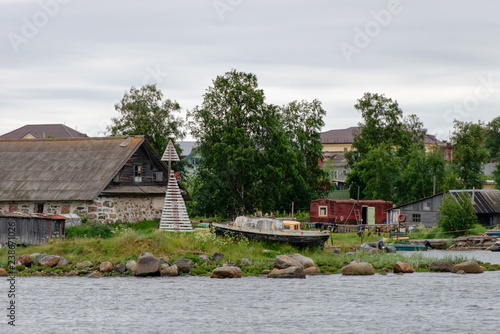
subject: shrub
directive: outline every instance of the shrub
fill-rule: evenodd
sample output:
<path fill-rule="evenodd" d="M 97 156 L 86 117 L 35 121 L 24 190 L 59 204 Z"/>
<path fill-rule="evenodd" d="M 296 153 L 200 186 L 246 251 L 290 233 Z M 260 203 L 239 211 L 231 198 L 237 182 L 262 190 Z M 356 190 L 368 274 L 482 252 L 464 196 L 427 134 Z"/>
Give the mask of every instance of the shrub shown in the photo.
<path fill-rule="evenodd" d="M 112 234 L 111 229 L 108 225 L 97 223 L 93 223 L 89 224 L 84 224 L 77 226 L 72 226 L 65 229 L 66 238 L 76 238 L 74 237 L 89 238 L 97 237 L 106 238 L 110 238 Z"/>
<path fill-rule="evenodd" d="M 443 202 L 439 207 L 440 217 L 438 221 L 438 226 L 446 232 L 448 232 L 455 236 L 464 235 L 470 229 L 472 229 L 477 222 L 477 218 L 472 203 L 471 197 L 468 193 L 462 192 L 456 197 L 450 194 L 445 194 L 443 197 Z"/>

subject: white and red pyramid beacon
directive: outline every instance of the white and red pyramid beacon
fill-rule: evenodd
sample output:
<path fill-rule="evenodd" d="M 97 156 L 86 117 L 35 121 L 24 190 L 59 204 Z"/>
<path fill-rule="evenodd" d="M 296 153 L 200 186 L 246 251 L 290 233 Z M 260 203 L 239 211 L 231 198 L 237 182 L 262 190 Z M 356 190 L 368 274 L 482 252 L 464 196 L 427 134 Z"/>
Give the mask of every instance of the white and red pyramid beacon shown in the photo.
<path fill-rule="evenodd" d="M 172 161 L 180 161 L 172 142 L 170 139 L 161 161 L 168 161 L 169 169 L 169 177 L 167 190 L 163 209 L 160 222 L 159 229 L 163 231 L 193 231 L 192 225 L 189 218 L 184 200 L 181 194 L 179 186 L 174 172 L 170 167 Z"/>

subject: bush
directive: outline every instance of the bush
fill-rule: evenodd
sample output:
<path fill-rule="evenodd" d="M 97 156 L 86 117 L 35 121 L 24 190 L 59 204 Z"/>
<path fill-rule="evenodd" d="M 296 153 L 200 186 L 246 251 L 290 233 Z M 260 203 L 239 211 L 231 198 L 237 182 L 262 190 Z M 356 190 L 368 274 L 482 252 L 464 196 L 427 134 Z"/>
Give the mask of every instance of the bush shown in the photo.
<path fill-rule="evenodd" d="M 471 197 L 468 193 L 462 192 L 456 197 L 450 194 L 444 194 L 442 203 L 439 207 L 440 217 L 438 221 L 438 227 L 442 228 L 444 231 L 456 236 L 462 235 L 466 234 L 468 230 L 472 229 L 477 222 L 477 217 L 474 210 Z"/>
<path fill-rule="evenodd" d="M 111 229 L 108 225 L 97 223 L 92 223 L 90 224 L 84 224 L 77 226 L 72 226 L 65 229 L 66 238 L 73 238 L 77 237 L 84 238 L 91 238 L 95 237 L 106 238 L 110 238 L 112 234 Z"/>

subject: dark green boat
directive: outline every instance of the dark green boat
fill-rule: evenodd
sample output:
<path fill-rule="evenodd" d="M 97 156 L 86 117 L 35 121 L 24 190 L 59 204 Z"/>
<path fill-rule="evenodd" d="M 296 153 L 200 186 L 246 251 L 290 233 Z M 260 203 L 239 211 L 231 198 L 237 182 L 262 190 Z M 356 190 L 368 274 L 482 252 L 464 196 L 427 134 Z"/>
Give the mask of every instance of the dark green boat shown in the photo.
<path fill-rule="evenodd" d="M 387 244 L 387 246 L 391 246 L 395 248 L 397 252 L 398 251 L 423 251 L 427 250 L 426 244 L 425 246 L 424 243 L 395 243 L 393 244 Z"/>

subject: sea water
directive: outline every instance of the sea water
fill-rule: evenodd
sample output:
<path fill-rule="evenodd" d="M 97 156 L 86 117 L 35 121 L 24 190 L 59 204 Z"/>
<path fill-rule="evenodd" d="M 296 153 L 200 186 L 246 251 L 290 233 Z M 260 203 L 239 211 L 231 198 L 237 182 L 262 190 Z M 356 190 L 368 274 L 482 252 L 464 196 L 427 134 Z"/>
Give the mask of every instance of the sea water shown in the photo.
<path fill-rule="evenodd" d="M 486 272 L 482 274 L 418 273 L 399 275 L 348 276 L 334 275 L 309 276 L 305 279 L 270 279 L 263 277 L 248 277 L 236 279 L 212 279 L 207 277 L 107 278 L 94 279 L 79 277 L 16 277 L 16 313 L 15 328 L 7 324 L 7 283 L 3 276 L 0 282 L 0 308 L 5 315 L 0 316 L 0 333 L 258 333 L 496 333 L 500 327 L 500 272 Z"/>

